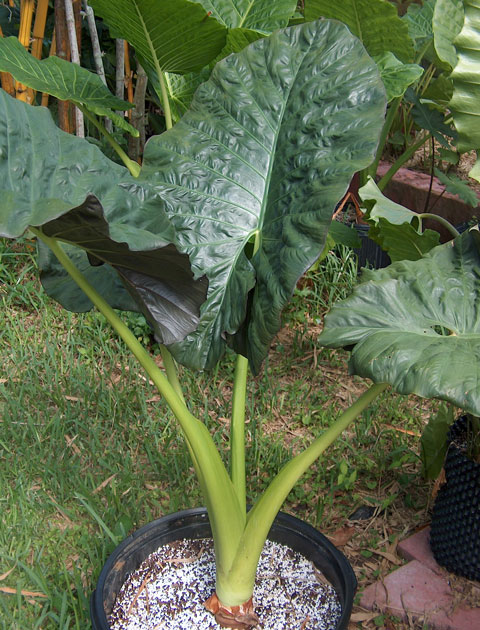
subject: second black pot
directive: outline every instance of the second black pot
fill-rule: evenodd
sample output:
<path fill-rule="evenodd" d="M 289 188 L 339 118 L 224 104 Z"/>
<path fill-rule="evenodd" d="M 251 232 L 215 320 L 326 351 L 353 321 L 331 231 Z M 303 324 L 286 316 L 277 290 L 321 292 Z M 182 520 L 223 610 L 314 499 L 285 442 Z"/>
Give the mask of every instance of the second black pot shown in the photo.
<path fill-rule="evenodd" d="M 117 595 L 129 573 L 136 570 L 146 557 L 162 545 L 175 540 L 205 538 L 212 536 L 207 513 L 204 508 L 196 508 L 166 516 L 146 525 L 124 540 L 109 557 L 100 574 L 96 588 L 91 598 L 90 607 L 93 630 L 110 630 L 108 619 Z M 273 541 L 287 545 L 313 562 L 332 585 L 336 591 L 342 606 L 342 614 L 337 626 L 337 630 L 346 630 L 351 613 L 357 582 L 352 568 L 345 556 L 324 536 L 311 526 L 296 518 L 280 512 L 270 531 L 268 538 Z"/>
<path fill-rule="evenodd" d="M 430 538 L 430 545 L 436 561 L 449 571 L 472 580 L 480 580 L 480 465 L 466 456 L 463 446 L 468 436 L 467 426 L 468 420 L 464 415 L 456 421 L 450 429 L 448 436 L 449 445 L 444 465 L 446 481 L 441 487 L 436 497 L 432 515 Z"/>

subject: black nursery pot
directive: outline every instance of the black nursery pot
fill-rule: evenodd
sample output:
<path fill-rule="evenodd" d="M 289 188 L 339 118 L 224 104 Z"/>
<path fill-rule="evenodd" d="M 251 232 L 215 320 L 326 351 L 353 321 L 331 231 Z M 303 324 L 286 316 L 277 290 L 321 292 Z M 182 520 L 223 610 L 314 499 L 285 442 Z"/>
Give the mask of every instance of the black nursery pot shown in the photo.
<path fill-rule="evenodd" d="M 468 419 L 462 415 L 452 426 L 448 435 L 449 445 L 444 465 L 446 481 L 440 489 L 435 500 L 431 522 L 430 545 L 436 561 L 449 571 L 472 580 L 480 580 L 480 465 L 466 456 L 462 445 L 466 443 L 467 435 Z"/>
<path fill-rule="evenodd" d="M 90 600 L 90 611 L 93 630 L 111 630 L 107 619 L 111 611 L 118 592 L 130 573 L 138 568 L 145 558 L 162 545 L 176 540 L 206 538 L 211 537 L 211 530 L 206 509 L 196 508 L 168 515 L 144 526 L 123 541 L 109 557 L 100 574 L 96 588 Z M 272 541 L 287 545 L 313 562 L 335 589 L 342 607 L 342 614 L 336 627 L 339 630 L 346 630 L 351 613 L 357 582 L 352 568 L 345 556 L 323 535 L 311 526 L 296 518 L 280 512 L 270 530 L 268 538 Z"/>

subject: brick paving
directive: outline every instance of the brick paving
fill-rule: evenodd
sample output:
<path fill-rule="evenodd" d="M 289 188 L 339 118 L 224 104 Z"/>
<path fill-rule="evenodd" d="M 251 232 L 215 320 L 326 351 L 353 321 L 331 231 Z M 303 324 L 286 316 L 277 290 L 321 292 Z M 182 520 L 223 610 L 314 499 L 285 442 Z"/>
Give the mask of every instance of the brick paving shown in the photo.
<path fill-rule="evenodd" d="M 368 610 L 377 610 L 381 612 L 389 612 L 405 621 L 413 619 L 423 619 L 429 630 L 480 630 L 480 584 L 478 590 L 478 601 L 473 605 L 469 602 L 459 600 L 458 593 L 452 589 L 449 574 L 436 563 L 431 552 L 429 544 L 429 528 L 425 528 L 397 545 L 397 552 L 409 562 L 385 577 L 370 585 L 363 592 L 359 605 Z"/>

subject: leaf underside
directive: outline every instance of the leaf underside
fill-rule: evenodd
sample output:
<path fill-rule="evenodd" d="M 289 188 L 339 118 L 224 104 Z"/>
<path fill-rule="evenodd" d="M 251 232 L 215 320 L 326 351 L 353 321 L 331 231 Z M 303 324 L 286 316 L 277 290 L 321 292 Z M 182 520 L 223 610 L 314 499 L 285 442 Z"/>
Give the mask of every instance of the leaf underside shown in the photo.
<path fill-rule="evenodd" d="M 132 300 L 129 294 L 142 293 L 136 309 L 144 311 L 163 312 L 168 302 L 177 314 L 162 321 L 163 334 L 171 341 L 180 339 L 197 327 L 200 304 L 204 301 L 207 288 L 205 279 L 193 279 L 188 256 L 174 247 L 175 233 L 170 223 L 156 203 L 157 193 L 146 185 L 140 186 L 124 167 L 112 162 L 86 140 L 64 133 L 56 127 L 47 109 L 28 105 L 0 91 L 0 235 L 11 238 L 18 238 L 31 226 L 42 228 L 47 235 L 55 236 L 68 243 L 80 245 L 92 255 L 92 261 L 110 263 L 123 273 L 125 288 L 118 283 L 118 295 L 111 290 L 111 270 L 90 272 L 95 278 L 95 285 L 115 307 L 131 309 Z M 69 309 L 83 311 L 91 305 L 69 277 L 44 255 L 42 259 L 43 277 L 52 296 Z M 144 218 L 147 213 L 153 218 L 147 230 Z M 81 266 L 86 267 L 85 256 Z"/>
<path fill-rule="evenodd" d="M 329 347 L 353 347 L 350 360 L 350 368 L 353 373 L 372 379 L 376 383 L 387 382 L 399 393 L 442 399 L 476 415 L 480 415 L 480 310 L 478 306 L 478 297 L 480 289 L 480 260 L 478 231 L 470 230 L 451 242 L 437 247 L 419 261 L 398 262 L 383 270 L 364 272 L 364 280 L 349 298 L 334 306 L 326 318 L 324 330 L 319 339 L 320 344 Z"/>

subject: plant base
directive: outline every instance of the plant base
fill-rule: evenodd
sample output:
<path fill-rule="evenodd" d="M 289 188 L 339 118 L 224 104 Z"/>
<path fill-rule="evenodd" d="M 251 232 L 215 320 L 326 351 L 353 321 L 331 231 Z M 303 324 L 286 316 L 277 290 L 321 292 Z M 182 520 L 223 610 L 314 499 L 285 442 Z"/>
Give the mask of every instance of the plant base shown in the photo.
<path fill-rule="evenodd" d="M 233 628 L 239 630 L 247 630 L 257 625 L 260 620 L 254 612 L 253 605 L 253 599 L 251 598 L 244 604 L 240 606 L 228 607 L 221 604 L 215 592 L 205 603 L 205 608 L 214 615 L 217 622 L 220 626 L 227 628 Z"/>
<path fill-rule="evenodd" d="M 206 510 L 201 507 L 167 516 L 143 527 L 121 543 L 107 561 L 100 575 L 96 589 L 91 598 L 91 615 L 93 630 L 110 630 L 108 619 L 118 593 L 129 574 L 136 570 L 144 560 L 160 546 L 175 540 L 205 538 L 212 536 Z M 336 627 L 339 630 L 346 630 L 350 616 L 356 585 L 355 575 L 345 556 L 325 537 L 312 527 L 289 515 L 279 514 L 269 534 L 270 540 L 289 546 L 313 562 L 335 589 L 342 607 L 342 612 Z"/>

